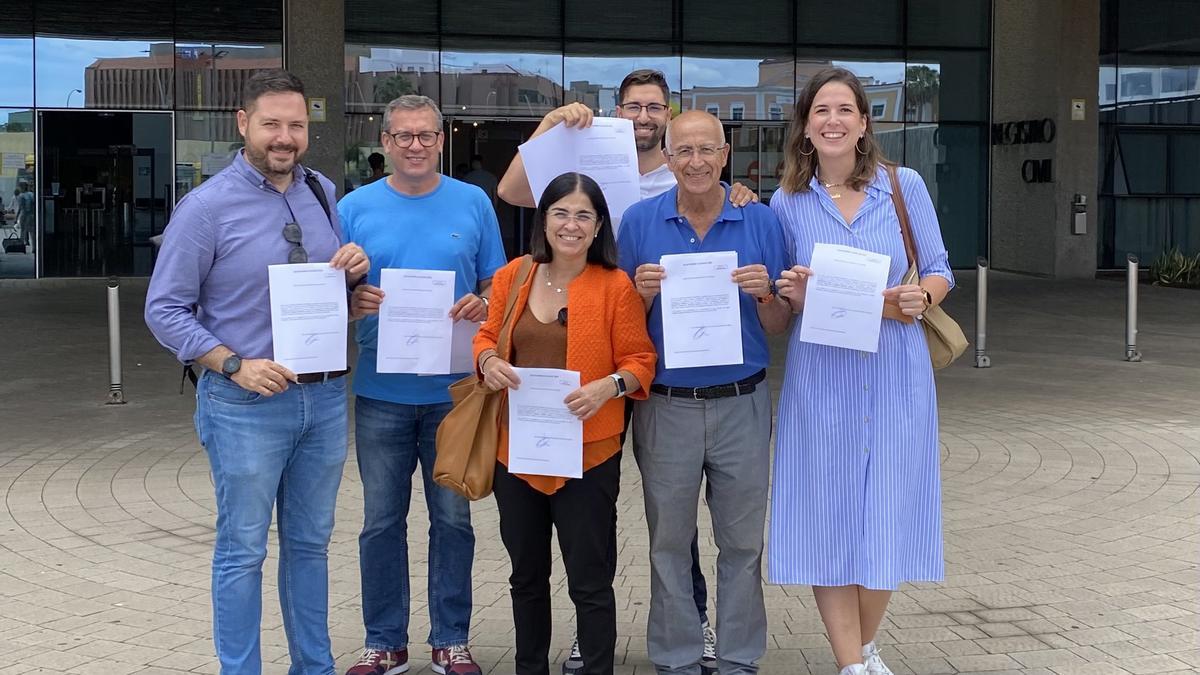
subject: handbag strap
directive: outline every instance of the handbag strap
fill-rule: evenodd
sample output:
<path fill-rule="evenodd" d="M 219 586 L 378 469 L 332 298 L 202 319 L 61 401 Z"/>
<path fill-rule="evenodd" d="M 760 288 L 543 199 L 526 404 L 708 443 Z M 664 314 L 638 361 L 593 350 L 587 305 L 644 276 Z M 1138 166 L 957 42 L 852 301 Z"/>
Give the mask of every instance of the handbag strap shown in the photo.
<path fill-rule="evenodd" d="M 510 287 L 505 306 L 505 312 L 500 331 L 497 346 L 497 353 L 505 360 L 509 359 L 508 349 L 514 322 L 513 312 L 516 299 L 522 287 L 531 273 L 533 262 L 531 255 L 525 255 Z"/>
<path fill-rule="evenodd" d="M 887 165 L 886 168 L 892 188 L 892 199 L 899 222 L 906 252 L 910 266 L 915 264 L 919 265 L 916 244 L 912 233 L 910 220 L 904 196 L 899 181 L 896 169 L 893 165 Z"/>

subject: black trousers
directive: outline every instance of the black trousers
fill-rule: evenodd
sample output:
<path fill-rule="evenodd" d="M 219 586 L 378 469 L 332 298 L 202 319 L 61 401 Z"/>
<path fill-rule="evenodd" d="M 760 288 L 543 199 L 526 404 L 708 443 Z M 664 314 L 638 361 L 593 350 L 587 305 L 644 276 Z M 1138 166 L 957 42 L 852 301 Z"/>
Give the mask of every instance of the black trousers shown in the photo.
<path fill-rule="evenodd" d="M 510 583 L 516 639 L 516 675 L 548 675 L 551 634 L 551 527 L 557 531 L 571 599 L 576 607 L 579 645 L 585 666 L 584 675 L 612 675 L 616 640 L 616 605 L 613 585 L 616 563 L 616 503 L 620 485 L 621 452 L 583 474 L 583 478 L 572 480 L 552 496 L 541 493 L 497 463 L 493 488 L 499 511 L 501 536 L 512 565 Z"/>

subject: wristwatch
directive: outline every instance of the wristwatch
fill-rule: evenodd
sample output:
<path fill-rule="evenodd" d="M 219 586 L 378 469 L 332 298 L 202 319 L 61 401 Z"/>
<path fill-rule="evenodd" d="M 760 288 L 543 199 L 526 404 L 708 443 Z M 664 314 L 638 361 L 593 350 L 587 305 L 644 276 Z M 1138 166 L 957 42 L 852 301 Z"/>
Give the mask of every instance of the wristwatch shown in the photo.
<path fill-rule="evenodd" d="M 766 296 L 756 297 L 757 302 L 761 304 L 766 304 L 772 301 L 777 294 L 776 286 L 773 280 L 769 280 L 769 291 Z"/>
<path fill-rule="evenodd" d="M 625 381 L 621 375 L 614 373 L 609 376 L 615 383 L 617 392 L 613 398 L 621 398 L 625 396 L 627 392 Z"/>
<path fill-rule="evenodd" d="M 223 375 L 230 378 L 240 370 L 242 363 L 241 357 L 235 354 L 232 354 L 223 361 L 221 370 Z"/>
<path fill-rule="evenodd" d="M 931 293 L 927 289 L 922 289 L 923 294 L 925 302 L 927 308 L 933 305 Z"/>

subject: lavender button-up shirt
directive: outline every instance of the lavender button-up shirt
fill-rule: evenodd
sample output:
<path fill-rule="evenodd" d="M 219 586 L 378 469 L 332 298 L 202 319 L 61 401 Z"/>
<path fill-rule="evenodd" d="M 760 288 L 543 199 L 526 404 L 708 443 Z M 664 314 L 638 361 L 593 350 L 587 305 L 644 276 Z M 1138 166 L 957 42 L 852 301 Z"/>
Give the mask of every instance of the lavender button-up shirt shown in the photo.
<path fill-rule="evenodd" d="M 144 317 L 151 331 L 181 362 L 189 363 L 222 344 L 244 358 L 273 358 L 267 265 L 287 263 L 291 246 L 281 234 L 286 223 L 293 221 L 302 227 L 302 242 L 311 263 L 329 261 L 342 243 L 343 235 L 338 219 L 332 182 L 318 174 L 332 212 L 328 218 L 312 190 L 304 183 L 303 170 L 297 165 L 292 183 L 282 195 L 260 172 L 248 164 L 240 150 L 232 164 L 186 195 L 176 207 L 165 234 L 148 291 Z"/>

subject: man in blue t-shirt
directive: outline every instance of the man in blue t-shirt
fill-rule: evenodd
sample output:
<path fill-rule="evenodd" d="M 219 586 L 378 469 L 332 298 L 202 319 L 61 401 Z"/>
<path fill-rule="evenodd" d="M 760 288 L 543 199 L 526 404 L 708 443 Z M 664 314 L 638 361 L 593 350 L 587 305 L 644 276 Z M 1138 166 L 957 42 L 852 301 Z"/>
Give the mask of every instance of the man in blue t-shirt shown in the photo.
<path fill-rule="evenodd" d="M 395 171 L 390 176 L 357 189 L 339 201 L 338 211 L 348 238 L 361 245 L 372 261 L 372 273 L 352 294 L 351 317 L 359 320 L 357 335 L 359 357 L 354 381 L 356 453 L 364 492 L 364 525 L 359 539 L 363 613 L 366 632 L 365 651 L 346 675 L 382 675 L 407 671 L 410 597 L 407 538 L 407 519 L 414 470 L 420 463 L 430 520 L 428 597 L 433 671 L 450 675 L 478 675 L 482 673 L 468 650 L 471 609 L 474 540 L 468 500 L 432 481 L 437 427 L 452 407 L 448 386 L 463 374 L 425 376 L 377 372 L 378 312 L 384 293 L 378 286 L 385 267 L 454 271 L 457 303 L 449 311 L 455 321 L 484 321 L 492 275 L 506 262 L 492 202 L 481 189 L 437 172 L 443 140 L 441 112 L 430 98 L 407 94 L 388 104 L 381 141 Z"/>

